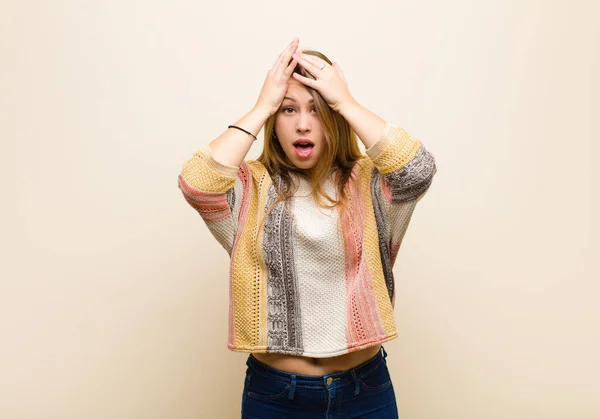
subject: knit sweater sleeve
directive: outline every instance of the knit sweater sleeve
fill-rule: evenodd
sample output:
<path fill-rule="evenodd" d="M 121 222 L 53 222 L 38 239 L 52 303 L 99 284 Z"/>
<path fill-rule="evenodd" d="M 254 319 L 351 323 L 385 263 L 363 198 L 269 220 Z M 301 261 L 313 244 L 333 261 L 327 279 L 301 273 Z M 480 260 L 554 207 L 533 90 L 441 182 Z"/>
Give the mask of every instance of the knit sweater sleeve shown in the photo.
<path fill-rule="evenodd" d="M 426 149 L 421 142 L 408 134 L 405 130 L 394 124 L 387 123 L 379 141 L 365 151 L 371 164 L 371 190 L 384 259 L 388 264 L 389 270 L 394 264 L 395 260 L 417 204 L 423 198 L 430 186 L 437 170 L 433 154 Z"/>
<path fill-rule="evenodd" d="M 437 170 L 433 154 L 426 149 L 420 141 L 407 133 L 403 128 L 387 122 L 380 138 L 376 143 L 366 150 L 366 153 L 381 176 L 381 182 L 379 186 L 383 189 L 384 195 L 390 204 L 399 204 L 412 201 L 419 201 L 427 191 Z"/>
<path fill-rule="evenodd" d="M 187 202 L 199 213 L 212 234 L 226 251 L 231 255 L 237 230 L 237 223 L 243 191 L 242 183 L 240 177 L 240 167 L 226 165 L 214 160 L 210 144 L 196 151 L 184 164 L 178 177 L 178 186 Z"/>

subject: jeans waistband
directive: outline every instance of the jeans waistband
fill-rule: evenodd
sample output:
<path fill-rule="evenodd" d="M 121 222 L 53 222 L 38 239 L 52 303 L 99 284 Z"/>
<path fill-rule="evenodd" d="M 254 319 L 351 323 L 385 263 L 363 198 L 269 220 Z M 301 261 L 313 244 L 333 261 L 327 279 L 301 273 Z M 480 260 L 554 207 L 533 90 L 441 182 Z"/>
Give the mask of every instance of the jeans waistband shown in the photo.
<path fill-rule="evenodd" d="M 351 382 L 357 383 L 357 379 L 367 375 L 378 367 L 381 362 L 387 364 L 386 358 L 387 353 L 382 345 L 380 351 L 373 357 L 353 368 L 343 371 L 322 375 L 310 375 L 293 373 L 274 368 L 259 361 L 251 354 L 250 354 L 245 364 L 256 373 L 278 380 L 288 383 L 292 383 L 293 386 L 314 387 L 340 387 L 346 385 Z"/>

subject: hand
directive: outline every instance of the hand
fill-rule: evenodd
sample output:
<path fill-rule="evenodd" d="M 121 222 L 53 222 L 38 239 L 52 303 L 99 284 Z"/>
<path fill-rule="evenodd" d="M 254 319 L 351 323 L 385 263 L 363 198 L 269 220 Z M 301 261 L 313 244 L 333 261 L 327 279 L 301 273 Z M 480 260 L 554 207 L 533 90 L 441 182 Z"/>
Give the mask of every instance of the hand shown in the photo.
<path fill-rule="evenodd" d="M 322 59 L 318 57 L 308 54 L 297 53 L 292 56 L 297 60 L 300 65 L 314 76 L 316 80 L 305 77 L 293 72 L 293 77 L 297 80 L 319 92 L 334 111 L 339 112 L 346 103 L 355 101 L 348 89 L 348 84 L 339 65 L 334 62 L 332 66 Z M 321 71 L 324 64 L 325 66 Z"/>
<path fill-rule="evenodd" d="M 272 68 L 268 72 L 255 107 L 262 107 L 271 115 L 276 113 L 280 106 L 287 90 L 287 83 L 293 71 L 297 64 L 297 61 L 294 57 L 291 62 L 287 64 L 292 56 L 296 52 L 299 41 L 296 37 L 279 56 Z"/>

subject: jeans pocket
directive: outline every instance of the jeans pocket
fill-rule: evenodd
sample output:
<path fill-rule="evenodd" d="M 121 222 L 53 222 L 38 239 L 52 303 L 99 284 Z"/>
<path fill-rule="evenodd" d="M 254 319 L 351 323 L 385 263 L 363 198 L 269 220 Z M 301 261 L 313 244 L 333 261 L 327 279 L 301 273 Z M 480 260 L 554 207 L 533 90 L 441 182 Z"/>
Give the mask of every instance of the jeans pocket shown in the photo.
<path fill-rule="evenodd" d="M 373 391 L 377 392 L 386 389 L 392 385 L 391 378 L 386 362 L 381 361 L 375 368 L 364 375 L 360 375 L 359 380 L 361 389 L 364 389 L 368 391 Z"/>
<path fill-rule="evenodd" d="M 291 385 L 283 381 L 265 376 L 255 372 L 250 372 L 246 378 L 246 396 L 252 398 L 262 400 L 275 400 L 285 398 L 289 393 Z"/>

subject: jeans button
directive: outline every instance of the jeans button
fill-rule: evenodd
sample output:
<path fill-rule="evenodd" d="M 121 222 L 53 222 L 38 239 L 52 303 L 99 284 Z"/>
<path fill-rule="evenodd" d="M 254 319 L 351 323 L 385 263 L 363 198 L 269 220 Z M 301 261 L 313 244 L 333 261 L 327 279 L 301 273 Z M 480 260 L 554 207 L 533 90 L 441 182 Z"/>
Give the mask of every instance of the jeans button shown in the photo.
<path fill-rule="evenodd" d="M 327 385 L 331 385 L 331 384 L 333 380 L 331 377 L 328 377 L 327 381 Z"/>

